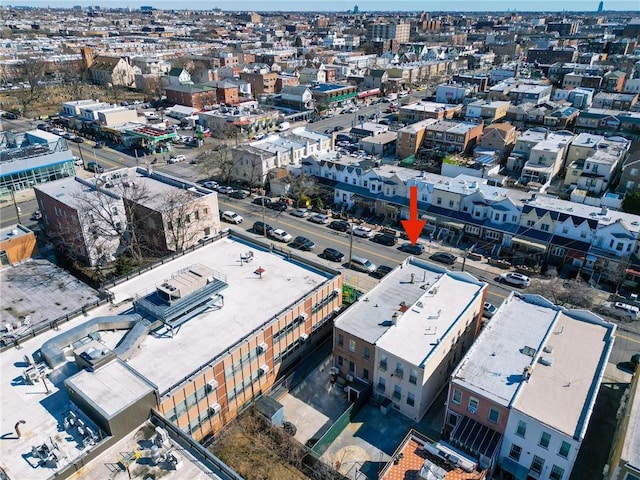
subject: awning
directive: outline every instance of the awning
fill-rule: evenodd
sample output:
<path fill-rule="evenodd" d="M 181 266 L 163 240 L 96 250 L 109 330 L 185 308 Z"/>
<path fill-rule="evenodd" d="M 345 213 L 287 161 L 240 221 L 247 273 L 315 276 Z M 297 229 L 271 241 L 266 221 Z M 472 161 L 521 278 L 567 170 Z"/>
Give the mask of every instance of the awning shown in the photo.
<path fill-rule="evenodd" d="M 364 91 L 358 93 L 358 98 L 364 98 L 375 95 L 379 95 L 380 94 L 380 90 L 379 88 L 375 88 L 377 89 L 373 89 Z"/>
<path fill-rule="evenodd" d="M 451 435 L 451 443 L 477 458 L 481 456 L 491 459 L 498 453 L 498 449 L 502 435 L 498 432 L 470 418 L 465 416 L 457 424 Z"/>
<path fill-rule="evenodd" d="M 546 251 L 547 247 L 545 244 L 543 244 L 519 238 L 512 238 L 511 241 L 514 244 L 528 248 L 534 250 L 542 251 L 542 252 Z"/>
<path fill-rule="evenodd" d="M 424 214 L 420 216 L 421 219 L 426 220 L 427 220 L 428 223 L 437 223 L 437 221 L 436 217 L 431 216 Z"/>
<path fill-rule="evenodd" d="M 465 225 L 460 223 L 448 221 L 444 221 L 446 222 L 442 222 L 442 225 L 446 226 L 446 227 L 455 229 L 459 230 L 463 230 L 465 226 Z"/>

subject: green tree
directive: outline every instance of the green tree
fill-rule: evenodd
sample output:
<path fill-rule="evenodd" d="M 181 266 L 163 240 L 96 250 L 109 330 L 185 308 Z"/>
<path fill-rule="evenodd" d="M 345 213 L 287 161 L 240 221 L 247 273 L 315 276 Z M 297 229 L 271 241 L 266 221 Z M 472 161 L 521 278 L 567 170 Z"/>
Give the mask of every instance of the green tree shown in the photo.
<path fill-rule="evenodd" d="M 297 48 L 299 48 L 303 46 L 302 38 L 300 36 L 296 36 L 295 40 L 294 41 L 294 46 Z"/>
<path fill-rule="evenodd" d="M 623 200 L 622 204 L 622 208 L 624 212 L 629 213 L 640 215 L 640 192 L 635 192 L 633 193 L 627 194 Z"/>

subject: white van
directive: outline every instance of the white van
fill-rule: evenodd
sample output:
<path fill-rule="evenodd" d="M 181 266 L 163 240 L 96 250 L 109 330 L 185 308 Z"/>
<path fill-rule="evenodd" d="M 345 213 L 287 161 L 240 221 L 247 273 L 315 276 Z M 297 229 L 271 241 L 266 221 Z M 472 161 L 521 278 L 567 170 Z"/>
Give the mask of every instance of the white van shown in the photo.
<path fill-rule="evenodd" d="M 613 308 L 625 316 L 627 316 L 633 319 L 637 319 L 640 315 L 640 308 L 632 305 L 621 302 L 616 302 L 613 304 Z"/>
<path fill-rule="evenodd" d="M 289 122 L 282 122 L 278 127 L 278 131 L 283 132 L 289 129 L 291 125 L 290 124 Z"/>

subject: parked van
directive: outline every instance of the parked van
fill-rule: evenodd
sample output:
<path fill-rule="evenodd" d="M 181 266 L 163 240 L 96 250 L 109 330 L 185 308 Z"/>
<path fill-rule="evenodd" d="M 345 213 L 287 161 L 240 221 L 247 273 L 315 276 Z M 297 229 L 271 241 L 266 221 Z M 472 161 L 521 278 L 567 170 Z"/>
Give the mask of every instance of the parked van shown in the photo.
<path fill-rule="evenodd" d="M 371 273 L 375 271 L 377 267 L 369 260 L 363 257 L 356 256 L 352 256 L 349 266 L 352 269 L 366 273 Z"/>
<path fill-rule="evenodd" d="M 278 131 L 283 132 L 289 129 L 291 125 L 290 122 L 282 122 L 278 127 Z"/>
<path fill-rule="evenodd" d="M 640 315 L 640 309 L 635 306 L 621 302 L 616 302 L 613 304 L 613 308 L 618 311 L 624 315 L 629 317 L 633 319 L 637 319 Z"/>

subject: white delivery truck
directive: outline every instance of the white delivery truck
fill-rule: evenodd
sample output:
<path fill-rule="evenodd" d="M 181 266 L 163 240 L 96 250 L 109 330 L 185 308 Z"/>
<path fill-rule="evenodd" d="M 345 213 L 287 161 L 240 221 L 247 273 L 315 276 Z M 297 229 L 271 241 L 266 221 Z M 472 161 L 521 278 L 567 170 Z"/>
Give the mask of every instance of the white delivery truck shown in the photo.
<path fill-rule="evenodd" d="M 291 125 L 290 126 L 290 122 L 282 122 L 282 123 L 278 125 L 278 131 L 283 132 L 289 129 Z"/>
<path fill-rule="evenodd" d="M 385 97 L 387 100 L 392 101 L 397 100 L 398 96 L 396 93 L 390 93 L 385 96 Z"/>

